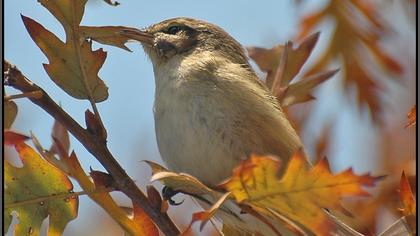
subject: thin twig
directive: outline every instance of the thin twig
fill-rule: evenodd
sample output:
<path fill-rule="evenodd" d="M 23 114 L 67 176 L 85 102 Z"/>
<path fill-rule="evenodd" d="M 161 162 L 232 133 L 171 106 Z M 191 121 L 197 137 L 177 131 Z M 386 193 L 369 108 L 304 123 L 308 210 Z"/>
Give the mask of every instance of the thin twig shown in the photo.
<path fill-rule="evenodd" d="M 48 113 L 64 126 L 105 168 L 115 181 L 116 187 L 129 197 L 132 201 L 143 209 L 146 213 L 156 224 L 165 235 L 179 235 L 179 230 L 166 213 L 162 213 L 151 204 L 143 193 L 115 159 L 106 145 L 106 141 L 80 126 L 76 121 L 51 99 L 47 93 L 38 86 L 26 78 L 17 68 L 4 60 L 4 78 L 5 84 L 13 87 L 23 92 L 42 91 L 43 96 L 38 99 L 29 98 L 33 103 L 37 105 Z"/>
<path fill-rule="evenodd" d="M 102 138 L 106 139 L 106 130 L 104 125 L 100 116 L 100 114 L 96 105 L 96 101 L 94 100 L 91 88 L 89 87 L 87 74 L 83 65 L 82 54 L 80 50 L 79 41 L 80 40 L 73 40 L 72 39 L 78 61 L 79 67 L 81 71 L 82 79 L 83 83 L 88 95 L 88 99 L 91 105 L 96 118 L 99 123 L 101 128 L 103 132 L 100 133 L 104 135 Z M 75 34 L 77 34 L 75 30 L 74 29 L 72 30 L 73 36 L 76 39 L 80 38 Z"/>
<path fill-rule="evenodd" d="M 4 101 L 8 101 L 16 99 L 25 98 L 38 98 L 42 97 L 42 92 L 40 91 L 34 91 L 32 92 L 24 93 L 12 95 L 6 96 L 2 99 L 4 99 Z"/>

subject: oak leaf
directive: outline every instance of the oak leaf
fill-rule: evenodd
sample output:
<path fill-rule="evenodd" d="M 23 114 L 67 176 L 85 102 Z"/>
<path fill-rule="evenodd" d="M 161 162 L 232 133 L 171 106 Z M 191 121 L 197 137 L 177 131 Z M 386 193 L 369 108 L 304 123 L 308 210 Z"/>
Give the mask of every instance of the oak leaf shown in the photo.
<path fill-rule="evenodd" d="M 7 162 L 5 162 L 5 206 L 4 216 L 6 225 L 5 230 L 9 228 L 12 216 L 11 212 L 17 212 L 19 221 L 14 230 L 14 235 L 25 235 L 29 234 L 36 235 L 40 235 L 40 228 L 42 223 L 45 218 L 49 217 L 48 235 L 61 235 L 65 227 L 72 219 L 76 218 L 78 209 L 78 197 L 54 198 L 55 195 L 62 194 L 67 194 L 72 191 L 73 186 L 69 179 L 59 170 L 40 157 L 31 147 L 20 141 L 15 147 L 23 164 L 22 168 L 15 167 Z M 34 200 L 43 198 L 35 202 Z"/>
<path fill-rule="evenodd" d="M 234 170 L 231 179 L 219 186 L 232 193 L 238 202 L 244 204 L 248 204 L 260 210 L 269 209 L 287 217 L 294 221 L 298 222 L 317 234 L 326 235 L 330 228 L 330 223 L 327 217 L 323 211 L 324 208 L 341 210 L 340 201 L 343 197 L 352 196 L 367 196 L 370 194 L 361 188 L 367 186 L 372 186 L 380 178 L 367 175 L 355 175 L 351 169 L 346 170 L 336 174 L 331 174 L 326 158 L 320 161 L 309 170 L 302 151 L 299 151 L 294 154 L 289 163 L 284 175 L 280 179 L 277 174 L 281 164 L 279 160 L 273 157 L 253 155 Z"/>
<path fill-rule="evenodd" d="M 380 46 L 380 42 L 383 36 L 390 31 L 383 22 L 377 10 L 378 7 L 371 1 L 352 0 L 344 1 L 340 1 L 330 0 L 323 8 L 303 17 L 300 24 L 300 31 L 297 38 L 302 39 L 308 35 L 313 31 L 317 30 L 317 26 L 327 19 L 333 21 L 335 25 L 329 44 L 318 60 L 309 68 L 306 74 L 308 75 L 316 73 L 327 67 L 333 61 L 338 58 L 341 58 L 343 73 L 343 85 L 347 92 L 352 91 L 351 88 L 356 86 L 357 103 L 360 108 L 367 106 L 370 111 L 371 117 L 375 120 L 379 119 L 379 113 L 383 108 L 380 102 L 380 95 L 383 91 L 383 84 L 379 77 L 375 79 L 374 67 L 370 61 L 370 56 L 374 57 L 374 63 L 382 67 L 382 71 L 391 75 L 402 75 L 403 69 L 399 62 L 387 53 L 384 48 Z"/>
<path fill-rule="evenodd" d="M 107 54 L 101 49 L 92 52 L 92 47 L 90 42 L 84 40 L 80 42 L 78 38 L 74 38 L 68 35 L 70 30 L 69 26 L 65 27 L 67 36 L 65 44 L 56 36 L 34 20 L 24 16 L 22 16 L 23 21 L 31 37 L 47 57 L 50 64 L 44 64 L 44 68 L 52 80 L 67 93 L 73 97 L 80 99 L 89 99 L 89 94 L 92 93 L 92 99 L 96 102 L 104 101 L 108 96 L 108 89 L 103 81 L 98 78 L 98 73 L 104 62 Z M 60 22 L 65 21 L 59 17 Z"/>
<path fill-rule="evenodd" d="M 294 104 L 308 101 L 315 98 L 310 94 L 314 88 L 334 75 L 338 71 L 335 70 L 323 72 L 306 78 L 302 78 L 296 82 L 291 83 L 300 71 L 307 60 L 316 44 L 319 37 L 319 33 L 316 33 L 305 39 L 295 50 L 292 42 L 289 42 L 284 45 L 278 45 L 270 49 L 266 49 L 257 47 L 249 47 L 247 48 L 250 58 L 254 60 L 262 71 L 268 72 L 265 81 L 265 82 L 272 92 L 277 98 L 281 106 L 286 107 Z"/>

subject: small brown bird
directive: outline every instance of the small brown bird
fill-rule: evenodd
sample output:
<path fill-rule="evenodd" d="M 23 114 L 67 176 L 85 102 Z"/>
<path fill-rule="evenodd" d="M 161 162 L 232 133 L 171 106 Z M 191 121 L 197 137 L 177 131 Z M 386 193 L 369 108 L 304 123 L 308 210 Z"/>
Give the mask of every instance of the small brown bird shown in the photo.
<path fill-rule="evenodd" d="M 199 20 L 187 18 L 175 18 L 160 22 L 141 31 L 128 31 L 124 33 L 128 37 L 140 41 L 152 61 L 156 85 L 154 111 L 155 125 L 158 147 L 163 160 L 171 170 L 191 174 L 206 184 L 213 187 L 231 175 L 233 168 L 252 153 L 276 155 L 282 162 L 284 167 L 293 153 L 302 147 L 301 141 L 282 111 L 276 99 L 259 79 L 250 65 L 244 49 L 235 39 L 218 26 Z M 265 235 L 272 235 L 263 229 L 261 225 L 237 221 L 232 217 L 221 216 L 223 220 L 244 228 L 250 232 L 261 231 Z"/>

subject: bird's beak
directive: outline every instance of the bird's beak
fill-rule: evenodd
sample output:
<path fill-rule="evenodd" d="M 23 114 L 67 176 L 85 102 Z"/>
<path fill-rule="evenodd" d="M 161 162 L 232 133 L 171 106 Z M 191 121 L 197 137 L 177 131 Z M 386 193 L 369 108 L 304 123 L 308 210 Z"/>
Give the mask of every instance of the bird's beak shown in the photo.
<path fill-rule="evenodd" d="M 153 34 L 151 34 L 145 31 L 132 28 L 134 29 L 125 29 L 119 32 L 121 35 L 130 39 L 138 41 L 143 44 L 150 46 L 152 46 L 154 43 L 154 38 Z"/>

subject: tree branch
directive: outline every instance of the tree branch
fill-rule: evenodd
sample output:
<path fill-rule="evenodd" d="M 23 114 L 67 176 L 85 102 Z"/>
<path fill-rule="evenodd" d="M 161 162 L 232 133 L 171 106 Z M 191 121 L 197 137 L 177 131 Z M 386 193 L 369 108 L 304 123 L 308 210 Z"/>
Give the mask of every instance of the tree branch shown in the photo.
<path fill-rule="evenodd" d="M 161 213 L 160 210 L 152 206 L 148 199 L 144 194 L 137 186 L 115 159 L 110 152 L 106 144 L 106 140 L 90 132 L 79 125 L 76 121 L 51 99 L 51 97 L 41 88 L 26 78 L 17 68 L 5 60 L 3 65 L 4 73 L 3 78 L 4 84 L 19 90 L 24 93 L 36 91 L 41 91 L 43 95 L 38 98 L 29 98 L 32 102 L 40 107 L 58 121 L 92 154 L 104 167 L 115 180 L 116 187 L 130 198 L 133 202 L 141 207 L 151 218 L 165 235 L 178 235 L 180 232 L 176 226 L 171 220 L 166 213 Z"/>

